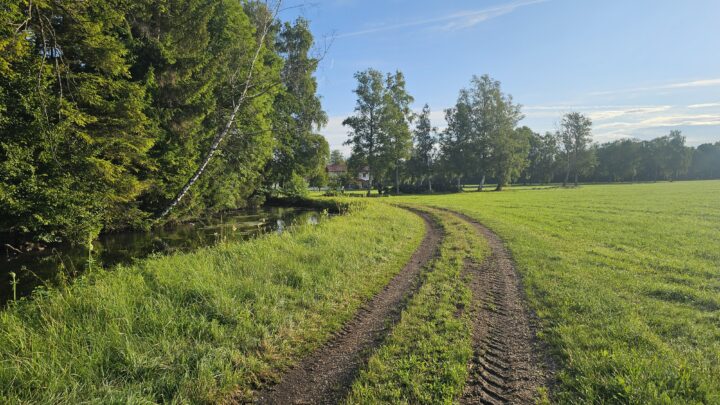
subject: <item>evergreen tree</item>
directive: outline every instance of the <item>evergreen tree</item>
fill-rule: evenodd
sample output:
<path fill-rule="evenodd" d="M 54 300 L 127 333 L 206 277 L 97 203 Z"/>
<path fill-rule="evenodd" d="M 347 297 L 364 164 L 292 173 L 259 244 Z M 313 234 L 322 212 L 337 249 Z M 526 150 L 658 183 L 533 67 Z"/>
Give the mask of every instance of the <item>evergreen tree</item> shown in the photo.
<path fill-rule="evenodd" d="M 101 0 L 62 3 L 38 0 L 31 2 L 18 2 L 3 10 L 2 54 L 0 88 L 2 115 L 0 122 L 0 227 L 34 234 L 48 240 L 63 238 L 86 243 L 102 229 L 140 223 L 146 216 L 137 208 L 136 199 L 148 185 L 139 175 L 153 167 L 146 152 L 154 143 L 155 126 L 147 115 L 148 103 L 144 83 L 130 81 L 131 52 L 125 40 L 131 36 L 126 18 L 132 4 L 126 0 L 112 4 Z"/>

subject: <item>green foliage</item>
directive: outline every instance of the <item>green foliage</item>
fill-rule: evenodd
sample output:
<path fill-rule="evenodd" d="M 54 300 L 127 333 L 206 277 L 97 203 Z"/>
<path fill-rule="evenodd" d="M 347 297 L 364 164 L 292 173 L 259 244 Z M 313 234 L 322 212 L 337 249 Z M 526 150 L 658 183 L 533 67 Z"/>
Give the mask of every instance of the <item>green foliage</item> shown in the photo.
<path fill-rule="evenodd" d="M 369 171 L 370 179 L 368 186 L 368 195 L 374 181 L 385 174 L 390 164 L 388 157 L 383 151 L 387 150 L 383 142 L 385 138 L 385 129 L 381 123 L 383 115 L 386 91 L 382 73 L 374 69 L 369 69 L 362 72 L 356 72 L 355 77 L 358 82 L 357 87 L 354 91 L 357 96 L 357 101 L 355 109 L 355 115 L 344 120 L 343 125 L 351 128 L 348 139 L 344 144 L 352 146 L 353 155 L 349 161 L 350 168 L 357 172 L 367 166 Z"/>
<path fill-rule="evenodd" d="M 169 218 L 176 220 L 243 206 L 262 183 L 290 181 L 295 174 L 308 178 L 320 176 L 329 150 L 325 139 L 313 132 L 327 121 L 317 96 L 314 76 L 317 60 L 307 56 L 313 42 L 306 20 L 291 25 L 278 22 L 259 50 L 259 63 L 253 63 L 259 41 L 260 17 L 272 13 L 260 2 L 196 0 L 90 1 L 70 2 L 12 0 L 0 7 L 0 222 L 0 231 L 28 232 L 28 236 L 47 240 L 66 239 L 83 244 L 103 230 L 148 226 L 150 218 L 164 210 L 194 174 L 208 154 L 213 138 L 226 126 L 235 102 L 244 90 L 244 79 L 250 78 L 252 86 L 229 134 L 201 177 Z"/>
<path fill-rule="evenodd" d="M 159 403 L 217 403 L 232 397 L 241 402 L 251 399 L 252 389 L 277 379 L 281 371 L 330 339 L 367 299 L 379 291 L 405 264 L 422 239 L 425 225 L 417 216 L 396 208 L 370 209 L 356 200 L 324 200 L 329 206 L 352 207 L 349 214 L 324 221 L 313 227 L 296 227 L 282 235 L 272 234 L 239 244 L 228 244 L 187 254 L 145 260 L 133 266 L 97 272 L 62 291 L 50 291 L 29 301 L 23 299 L 0 314 L 0 403 Z M 383 227 L 367 227 L 371 223 L 383 223 Z"/>
<path fill-rule="evenodd" d="M 297 174 L 294 174 L 288 183 L 287 181 L 282 189 L 283 194 L 289 197 L 306 197 L 309 191 L 308 189 L 309 185 L 307 181 L 302 177 Z"/>
<path fill-rule="evenodd" d="M 560 168 L 561 162 L 560 151 L 558 143 L 559 141 L 559 134 L 555 134 L 548 132 L 544 135 L 540 135 L 536 133 L 532 133 L 530 139 L 530 148 L 528 156 L 528 165 L 520 177 L 525 181 L 545 184 L 551 182 Z"/>
<path fill-rule="evenodd" d="M 3 53 L 1 67 L 5 73 L 0 80 L 1 107 L 0 136 L 0 229 L 34 233 L 45 240 L 66 237 L 76 241 L 85 241 L 105 227 L 112 228 L 118 223 L 133 223 L 143 220 L 146 215 L 137 209 L 136 199 L 148 187 L 140 173 L 153 165 L 146 153 L 154 143 L 155 125 L 147 114 L 148 102 L 145 85 L 129 81 L 131 57 L 125 38 L 131 36 L 124 16 L 131 6 L 126 2 L 112 5 L 102 0 L 59 4 L 45 1 L 17 2 L 4 17 L 4 24 L 11 23 L 11 30 L 4 31 L 0 43 L 11 52 Z"/>
<path fill-rule="evenodd" d="M 313 75 L 317 68 L 319 60 L 309 55 L 313 42 L 308 21 L 301 18 L 292 24 L 284 23 L 275 41 L 275 47 L 284 60 L 281 76 L 284 89 L 277 96 L 274 103 L 273 129 L 276 139 L 273 157 L 267 168 L 266 182 L 282 184 L 297 175 L 313 180 L 317 184 L 322 177 L 329 152 L 329 146 L 324 137 L 314 132 L 327 123 L 327 115 L 323 110 L 317 93 L 317 82 Z"/>
<path fill-rule="evenodd" d="M 563 155 L 566 165 L 565 177 L 562 185 L 565 185 L 569 182 L 571 174 L 573 176 L 575 185 L 577 186 L 579 176 L 588 172 L 594 167 L 595 157 L 594 151 L 590 147 L 592 140 L 592 135 L 591 131 L 592 123 L 591 119 L 577 112 L 572 112 L 565 115 L 562 120 L 560 134 Z"/>
<path fill-rule="evenodd" d="M 481 77 L 474 76 L 468 89 L 461 89 L 456 105 L 445 112 L 448 125 L 441 139 L 441 146 L 443 166 L 448 174 L 456 177 L 459 185 L 464 177 L 477 177 L 489 175 L 497 179 L 497 189 L 500 190 L 514 179 L 518 178 L 520 173 L 526 166 L 531 132 L 527 129 L 516 129 L 517 125 L 522 117 L 520 106 L 513 103 L 512 97 L 503 93 L 499 82 L 486 75 Z"/>
<path fill-rule="evenodd" d="M 720 141 L 714 144 L 704 144 L 697 147 L 692 158 L 692 165 L 690 169 L 690 173 L 693 178 L 708 179 L 720 178 Z"/>
<path fill-rule="evenodd" d="M 412 135 L 409 126 L 414 117 L 409 105 L 415 100 L 407 93 L 405 79 L 402 73 L 398 71 L 394 74 L 387 74 L 386 81 L 386 91 L 384 95 L 382 116 L 381 120 L 383 153 L 391 163 L 391 167 L 395 174 L 395 191 L 399 194 L 399 177 L 401 168 L 406 160 L 410 157 L 412 149 Z"/>
<path fill-rule="evenodd" d="M 437 128 L 433 128 L 430 118 L 430 108 L 426 103 L 422 111 L 417 118 L 417 123 L 413 133 L 414 142 L 411 159 L 408 163 L 410 173 L 413 178 L 420 181 L 428 180 L 428 191 L 432 191 L 431 178 L 433 174 L 433 169 L 435 165 L 435 150 L 438 140 Z"/>

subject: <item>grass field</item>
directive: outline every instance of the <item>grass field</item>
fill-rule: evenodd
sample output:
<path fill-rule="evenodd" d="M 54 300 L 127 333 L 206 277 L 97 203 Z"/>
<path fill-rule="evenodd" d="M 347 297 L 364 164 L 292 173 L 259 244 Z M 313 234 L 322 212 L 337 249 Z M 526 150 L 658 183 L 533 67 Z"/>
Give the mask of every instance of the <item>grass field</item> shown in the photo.
<path fill-rule="evenodd" d="M 470 307 L 470 292 L 467 275 L 462 274 L 465 261 L 469 259 L 481 262 L 487 250 L 486 243 L 472 228 L 469 224 L 447 213 L 432 210 L 433 215 L 441 222 L 446 234 L 438 256 L 431 264 L 423 279 L 423 285 L 403 313 L 402 319 L 395 327 L 383 346 L 370 359 L 367 367 L 353 385 L 348 404 L 406 403 L 419 404 L 451 403 L 461 393 L 467 377 L 467 365 L 472 353 L 470 338 L 470 313 L 459 309 Z"/>
<path fill-rule="evenodd" d="M 535 190 L 524 188 L 515 191 L 398 197 L 391 200 L 445 207 L 462 212 L 479 220 L 499 234 L 507 243 L 519 267 L 530 302 L 541 319 L 541 339 L 546 342 L 556 362 L 558 383 L 554 390 L 554 400 L 565 403 L 720 403 L 720 181 L 626 185 L 585 186 L 575 189 L 555 189 Z"/>
<path fill-rule="evenodd" d="M 361 303 L 381 289 L 406 263 L 424 235 L 424 223 L 418 216 L 397 208 L 375 209 L 356 208 L 352 213 L 325 221 L 314 227 L 300 227 L 282 235 L 271 234 L 246 243 L 228 244 L 192 253 L 151 259 L 109 272 L 99 271 L 63 290 L 57 290 L 20 302 L 0 313 L 0 403 L 199 403 L 216 402 L 235 392 L 240 400 L 259 384 L 274 381 L 283 369 L 324 342 L 354 314 Z"/>
<path fill-rule="evenodd" d="M 280 235 L 268 235 L 246 243 L 227 244 L 193 253 L 149 259 L 111 272 L 99 271 L 65 289 L 42 293 L 0 312 L 0 403 L 159 402 L 215 402 L 235 393 L 238 400 L 249 399 L 251 391 L 277 380 L 287 367 L 331 338 L 368 298 L 380 290 L 403 267 L 422 238 L 424 226 L 420 217 L 387 203 L 448 208 L 477 219 L 503 237 L 521 272 L 529 303 L 539 317 L 539 334 L 554 362 L 557 384 L 550 389 L 553 403 L 720 403 L 720 181 L 623 185 L 601 185 L 567 189 L 520 187 L 506 191 L 348 200 L 356 207 L 351 213 Z M 460 310 L 468 305 L 471 293 L 462 270 L 465 259 L 482 260 L 488 247 L 467 223 L 442 211 L 432 210 L 446 232 L 439 255 L 423 273 L 423 283 L 351 387 L 348 403 L 451 403 L 457 400 L 466 380 L 471 349 L 469 313 Z"/>

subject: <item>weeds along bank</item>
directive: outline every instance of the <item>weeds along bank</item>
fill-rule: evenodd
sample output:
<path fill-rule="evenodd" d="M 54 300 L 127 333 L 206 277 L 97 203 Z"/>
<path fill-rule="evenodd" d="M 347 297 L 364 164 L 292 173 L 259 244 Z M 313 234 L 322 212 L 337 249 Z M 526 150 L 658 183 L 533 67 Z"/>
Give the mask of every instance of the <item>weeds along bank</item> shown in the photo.
<path fill-rule="evenodd" d="M 444 207 L 463 212 L 490 227 L 506 241 L 523 276 L 530 303 L 541 319 L 540 338 L 548 344 L 558 368 L 554 399 L 563 403 L 720 403 L 720 233 L 720 181 L 627 185 L 586 186 L 576 189 L 555 189 L 402 197 L 404 201 Z"/>
<path fill-rule="evenodd" d="M 250 389 L 277 378 L 279 371 L 321 344 L 349 318 L 364 300 L 376 293 L 403 267 L 424 236 L 424 223 L 418 216 L 395 207 L 373 208 L 375 202 L 353 200 L 350 212 L 312 227 L 298 227 L 282 235 L 271 234 L 243 243 L 229 244 L 185 254 L 149 259 L 110 272 L 98 271 L 63 290 L 49 291 L 0 312 L 0 403 L 99 402 L 214 402 L 238 391 L 247 395 Z"/>

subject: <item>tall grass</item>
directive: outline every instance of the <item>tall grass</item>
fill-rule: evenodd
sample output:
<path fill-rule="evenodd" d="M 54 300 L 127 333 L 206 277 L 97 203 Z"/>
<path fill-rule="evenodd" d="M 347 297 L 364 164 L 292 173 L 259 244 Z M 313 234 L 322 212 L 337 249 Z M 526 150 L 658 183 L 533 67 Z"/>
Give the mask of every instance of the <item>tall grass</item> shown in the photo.
<path fill-rule="evenodd" d="M 347 215 L 326 220 L 316 227 L 299 227 L 281 235 L 269 235 L 243 243 L 225 244 L 188 254 L 154 258 L 110 271 L 96 271 L 65 289 L 38 294 L 31 300 L 22 300 L 0 313 L 0 403 L 94 403 L 215 402 L 234 394 L 241 400 L 249 397 L 252 389 L 276 379 L 282 369 L 294 363 L 303 354 L 319 346 L 351 316 L 363 301 L 378 291 L 401 269 L 421 240 L 425 225 L 417 216 L 385 205 L 382 209 L 357 208 Z"/>
<path fill-rule="evenodd" d="M 720 403 L 720 181 L 627 185 L 584 186 L 576 189 L 551 189 L 409 197 L 403 200 L 455 209 L 476 218 L 500 234 L 507 243 L 522 272 L 531 304 L 542 320 L 541 338 L 547 342 L 559 366 L 555 400 L 566 403 Z"/>

